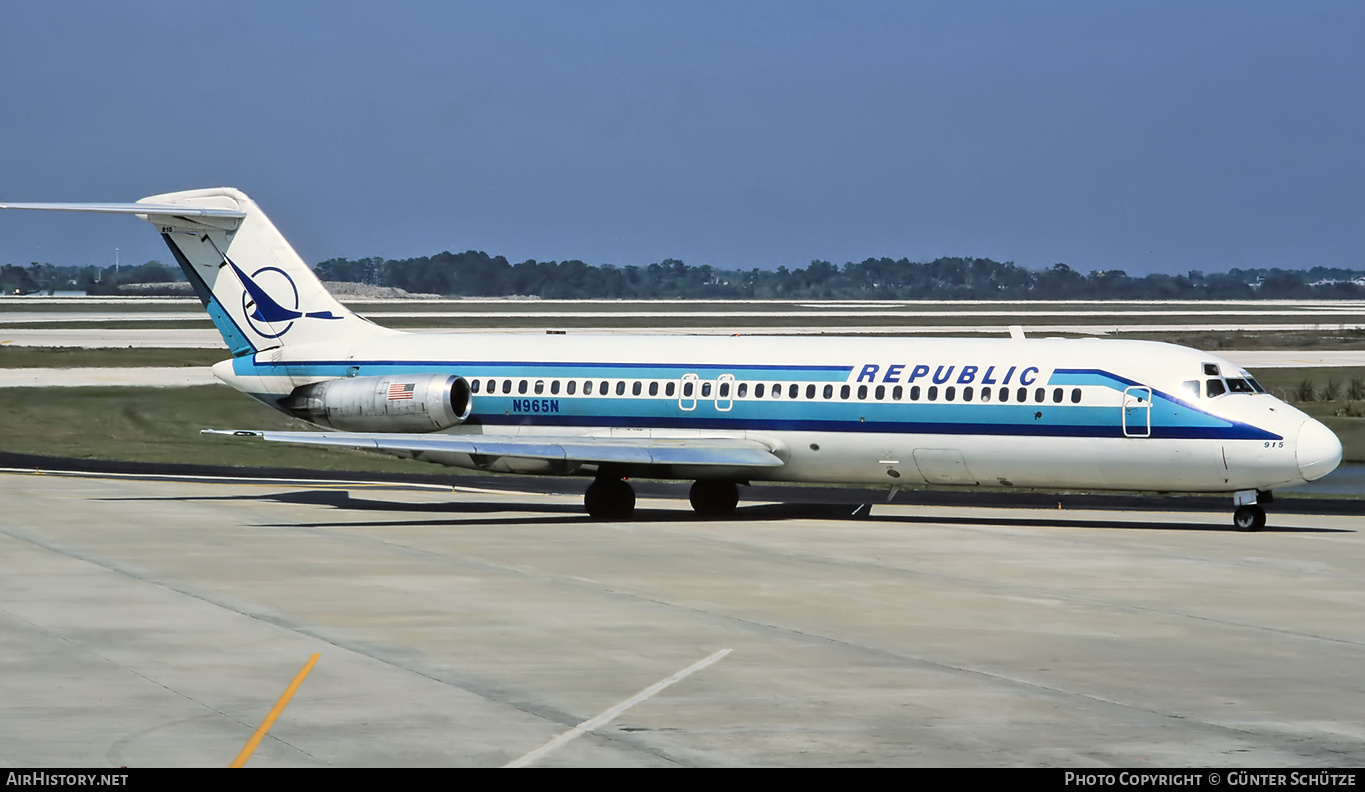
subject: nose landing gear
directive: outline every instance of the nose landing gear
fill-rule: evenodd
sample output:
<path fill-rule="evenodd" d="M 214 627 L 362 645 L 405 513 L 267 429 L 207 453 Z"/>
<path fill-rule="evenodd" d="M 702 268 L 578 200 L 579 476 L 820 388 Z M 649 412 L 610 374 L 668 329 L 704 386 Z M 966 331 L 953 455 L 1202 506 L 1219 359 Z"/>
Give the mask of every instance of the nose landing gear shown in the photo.
<path fill-rule="evenodd" d="M 1266 523 L 1266 514 L 1263 508 L 1256 504 L 1239 506 L 1235 511 L 1233 518 L 1234 525 L 1238 530 L 1252 532 L 1262 530 Z"/>
<path fill-rule="evenodd" d="M 1238 491 L 1234 496 L 1234 501 L 1236 508 L 1233 517 L 1233 523 L 1236 528 L 1241 531 L 1253 532 L 1262 530 L 1266 524 L 1266 512 L 1260 504 L 1273 502 L 1273 495 L 1269 492 L 1259 492 L 1255 490 Z"/>

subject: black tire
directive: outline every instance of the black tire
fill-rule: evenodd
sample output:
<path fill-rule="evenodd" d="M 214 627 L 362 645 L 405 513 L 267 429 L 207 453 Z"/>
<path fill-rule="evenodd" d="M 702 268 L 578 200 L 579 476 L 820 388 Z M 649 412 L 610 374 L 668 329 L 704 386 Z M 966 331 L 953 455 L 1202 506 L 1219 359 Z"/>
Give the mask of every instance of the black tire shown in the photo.
<path fill-rule="evenodd" d="M 1233 518 L 1234 525 L 1239 531 L 1253 532 L 1262 530 L 1266 524 L 1266 513 L 1260 505 L 1244 505 L 1236 509 Z"/>
<path fill-rule="evenodd" d="M 602 520 L 627 520 L 631 518 L 635 507 L 636 497 L 632 487 L 622 479 L 596 479 L 586 490 L 584 500 L 585 509 L 592 518 Z"/>
<path fill-rule="evenodd" d="M 738 503 L 739 497 L 738 485 L 732 482 L 711 480 L 698 480 L 692 487 L 689 494 L 689 500 L 695 512 L 702 516 L 713 517 L 724 517 L 733 513 Z"/>

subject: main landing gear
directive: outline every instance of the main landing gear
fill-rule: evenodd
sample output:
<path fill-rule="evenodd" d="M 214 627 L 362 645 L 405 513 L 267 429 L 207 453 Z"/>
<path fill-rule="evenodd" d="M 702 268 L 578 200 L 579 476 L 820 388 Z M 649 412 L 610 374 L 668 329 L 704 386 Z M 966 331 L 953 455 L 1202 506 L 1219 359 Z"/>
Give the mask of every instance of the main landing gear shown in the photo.
<path fill-rule="evenodd" d="M 627 520 L 632 517 L 637 498 L 631 485 L 620 476 L 608 474 L 598 476 L 586 490 L 584 501 L 586 510 L 592 518 L 602 520 Z M 698 480 L 692 487 L 689 494 L 690 503 L 697 514 L 706 517 L 722 517 L 733 513 L 740 497 L 736 482 L 716 480 Z"/>
<path fill-rule="evenodd" d="M 734 482 L 715 480 L 698 480 L 692 487 L 689 494 L 689 500 L 695 512 L 703 517 L 724 517 L 734 512 L 739 499 L 738 487 Z"/>
<path fill-rule="evenodd" d="M 633 487 L 619 476 L 598 476 L 586 491 L 584 501 L 586 510 L 592 518 L 602 520 L 628 520 L 633 515 L 636 499 Z"/>
<path fill-rule="evenodd" d="M 1235 492 L 1234 501 L 1236 508 L 1233 518 L 1233 524 L 1238 530 L 1250 532 L 1260 531 L 1266 526 L 1266 512 L 1261 504 L 1273 502 L 1273 493 L 1253 490 Z"/>

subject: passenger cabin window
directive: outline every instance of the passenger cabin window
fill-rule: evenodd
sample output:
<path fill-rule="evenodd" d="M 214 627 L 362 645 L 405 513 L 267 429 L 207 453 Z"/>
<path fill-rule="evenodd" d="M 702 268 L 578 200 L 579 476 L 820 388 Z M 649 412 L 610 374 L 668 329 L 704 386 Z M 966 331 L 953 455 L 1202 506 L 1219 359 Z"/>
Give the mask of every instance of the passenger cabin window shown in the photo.
<path fill-rule="evenodd" d="M 1071 393 L 1071 402 L 1074 404 L 1078 404 L 1081 402 L 1082 394 L 1080 388 L 1074 388 Z"/>
<path fill-rule="evenodd" d="M 755 398 L 763 398 L 765 390 L 765 386 L 762 382 L 755 385 L 754 394 Z"/>
<path fill-rule="evenodd" d="M 480 381 L 476 379 L 471 381 L 471 393 L 479 394 L 480 388 Z"/>
<path fill-rule="evenodd" d="M 576 381 L 571 380 L 566 383 L 566 394 L 573 396 L 576 392 Z"/>

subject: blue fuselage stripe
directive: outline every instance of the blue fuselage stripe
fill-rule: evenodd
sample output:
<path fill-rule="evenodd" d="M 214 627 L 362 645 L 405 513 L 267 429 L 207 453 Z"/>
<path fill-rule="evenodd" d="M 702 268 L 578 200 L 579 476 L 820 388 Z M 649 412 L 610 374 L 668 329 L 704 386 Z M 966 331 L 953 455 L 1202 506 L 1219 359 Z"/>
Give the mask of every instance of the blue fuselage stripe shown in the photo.
<path fill-rule="evenodd" d="M 781 398 L 717 398 L 719 390 L 694 391 L 694 397 L 652 396 L 550 394 L 547 382 L 540 393 L 475 393 L 469 424 L 498 426 L 595 427 L 726 430 L 975 435 L 1009 437 L 1125 437 L 1120 406 L 1051 402 L 1007 402 L 890 401 L 885 401 L 824 399 L 822 387 L 816 399 L 805 399 L 806 384 L 846 384 L 854 366 L 832 366 L 500 361 L 422 361 L 360 360 L 352 361 L 288 361 L 288 373 L 295 377 L 373 376 L 403 374 L 457 374 L 469 380 L 527 380 L 517 384 L 533 386 L 535 381 L 652 379 L 677 381 L 684 372 L 708 381 L 728 373 L 741 382 L 799 384 L 801 395 L 794 399 L 784 390 Z M 1150 438 L 1279 440 L 1280 436 L 1254 426 L 1221 418 L 1152 388 Z M 1047 386 L 1087 386 L 1118 390 L 1138 384 L 1129 379 L 1099 370 L 1055 369 Z M 285 365 L 247 359 L 235 360 L 237 374 L 263 376 L 285 374 Z M 1147 430 L 1147 416 L 1135 414 L 1129 420 Z"/>

